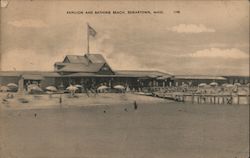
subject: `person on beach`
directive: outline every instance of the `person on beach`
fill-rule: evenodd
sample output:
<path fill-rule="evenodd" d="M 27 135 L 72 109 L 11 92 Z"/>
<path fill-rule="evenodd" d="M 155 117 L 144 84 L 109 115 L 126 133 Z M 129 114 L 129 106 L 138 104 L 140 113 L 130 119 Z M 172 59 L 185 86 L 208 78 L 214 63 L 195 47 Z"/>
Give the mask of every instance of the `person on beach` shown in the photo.
<path fill-rule="evenodd" d="M 137 110 L 138 106 L 135 100 L 134 102 L 134 109 Z"/>
<path fill-rule="evenodd" d="M 60 105 L 62 102 L 62 95 L 60 95 L 59 100 Z"/>

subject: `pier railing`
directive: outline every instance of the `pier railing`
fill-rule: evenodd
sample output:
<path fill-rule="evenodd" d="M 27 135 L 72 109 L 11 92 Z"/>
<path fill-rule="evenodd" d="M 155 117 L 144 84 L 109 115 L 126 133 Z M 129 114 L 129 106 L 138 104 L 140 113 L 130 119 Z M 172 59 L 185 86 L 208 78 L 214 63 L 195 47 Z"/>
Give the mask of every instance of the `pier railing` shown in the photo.
<path fill-rule="evenodd" d="M 192 93 L 194 94 L 176 93 L 154 93 L 154 96 L 162 98 L 169 99 L 179 102 L 190 102 L 194 104 L 203 104 L 207 103 L 214 104 L 250 104 L 250 98 L 249 94 L 198 94 Z"/>

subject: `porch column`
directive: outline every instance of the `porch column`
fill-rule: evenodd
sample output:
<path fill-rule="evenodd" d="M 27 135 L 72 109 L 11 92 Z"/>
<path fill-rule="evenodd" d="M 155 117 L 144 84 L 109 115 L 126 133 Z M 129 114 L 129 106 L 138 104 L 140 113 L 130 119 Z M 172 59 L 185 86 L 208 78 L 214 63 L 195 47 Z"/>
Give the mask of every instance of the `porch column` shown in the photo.
<path fill-rule="evenodd" d="M 21 75 L 18 82 L 18 94 L 22 95 L 24 91 L 24 79 L 22 75 Z"/>

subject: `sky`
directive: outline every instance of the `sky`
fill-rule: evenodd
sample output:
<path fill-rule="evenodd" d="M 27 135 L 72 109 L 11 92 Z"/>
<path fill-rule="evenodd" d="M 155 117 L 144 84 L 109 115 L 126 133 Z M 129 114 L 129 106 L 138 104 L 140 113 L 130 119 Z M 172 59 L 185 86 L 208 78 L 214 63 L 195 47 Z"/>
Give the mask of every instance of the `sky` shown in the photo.
<path fill-rule="evenodd" d="M 86 22 L 97 32 L 96 37 L 90 37 L 90 53 L 100 53 L 104 56 L 111 67 L 115 70 L 157 70 L 178 75 L 198 74 L 205 75 L 249 75 L 249 3 L 247 0 L 227 1 L 149 1 L 76 1 L 57 0 L 52 1 L 40 0 L 11 0 L 5 8 L 1 8 L 1 43 L 0 47 L 1 59 L 1 70 L 30 70 L 49 71 L 53 70 L 53 64 L 57 61 L 62 61 L 66 55 L 82 55 L 86 53 L 87 33 Z M 85 14 L 86 11 L 150 11 L 152 14 Z M 85 12 L 82 14 L 67 14 L 68 11 L 80 11 Z M 153 11 L 161 11 L 161 14 L 153 14 Z"/>

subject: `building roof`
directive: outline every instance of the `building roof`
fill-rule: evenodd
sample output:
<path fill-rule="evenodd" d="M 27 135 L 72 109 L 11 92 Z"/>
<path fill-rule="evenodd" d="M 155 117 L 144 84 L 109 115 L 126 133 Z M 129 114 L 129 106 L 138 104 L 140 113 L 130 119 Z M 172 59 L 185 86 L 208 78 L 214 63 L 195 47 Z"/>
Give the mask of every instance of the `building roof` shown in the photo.
<path fill-rule="evenodd" d="M 74 73 L 66 75 L 61 76 L 64 77 L 119 77 L 121 76 L 113 75 L 108 75 L 102 74 L 92 73 L 80 72 L 78 73 Z"/>
<path fill-rule="evenodd" d="M 215 76 L 201 75 L 177 75 L 173 77 L 175 78 L 173 79 L 190 79 L 203 80 L 201 79 L 208 80 L 225 80 L 227 79 L 221 76 Z"/>
<path fill-rule="evenodd" d="M 60 77 L 60 74 L 56 73 L 58 72 L 48 71 L 0 71 L 0 76 L 11 77 L 15 77 L 23 75 L 39 75 L 45 77 Z"/>
<path fill-rule="evenodd" d="M 99 71 L 104 64 L 102 63 L 92 63 L 88 65 L 82 64 L 75 64 L 67 63 L 69 64 L 65 64 L 64 67 L 60 68 L 62 69 L 57 70 L 57 72 L 91 72 L 95 73 Z"/>
<path fill-rule="evenodd" d="M 172 75 L 163 75 L 165 76 L 158 77 L 157 80 L 165 80 L 170 78 L 174 78 L 173 77 Z"/>
<path fill-rule="evenodd" d="M 81 64 L 79 63 L 84 64 L 88 64 L 89 60 L 84 56 L 74 55 L 68 55 L 64 58 L 63 63 L 70 63 Z"/>
<path fill-rule="evenodd" d="M 26 74 L 22 76 L 24 77 L 23 78 L 27 80 L 43 80 L 44 79 L 43 76 L 39 75 L 34 75 Z"/>
<path fill-rule="evenodd" d="M 71 63 L 80 64 L 84 64 L 86 65 L 90 63 L 88 62 L 95 63 L 106 63 L 106 61 L 104 57 L 100 54 L 86 54 L 82 56 L 78 55 L 67 55 L 64 59 L 62 63 Z"/>
<path fill-rule="evenodd" d="M 82 72 L 77 72 L 79 73 L 74 73 L 63 75 L 61 76 L 64 77 L 85 77 L 97 75 L 94 73 L 88 72 L 90 73 Z"/>
<path fill-rule="evenodd" d="M 88 72 L 95 73 L 99 72 L 101 68 L 105 65 L 105 66 L 109 67 L 109 71 L 110 69 L 113 74 L 113 72 L 102 55 L 100 54 L 85 54 L 84 56 L 74 55 L 68 55 L 64 58 L 63 62 L 57 62 L 55 63 L 56 69 L 55 71 L 60 72 L 83 72 L 90 73 Z"/>
<path fill-rule="evenodd" d="M 172 75 L 162 72 L 158 71 L 149 71 L 141 70 L 143 71 L 133 70 L 118 70 L 120 71 L 115 71 L 115 74 L 118 75 L 128 76 L 135 77 L 146 77 L 155 78 L 164 76 L 167 77 L 167 76 L 171 77 Z"/>

